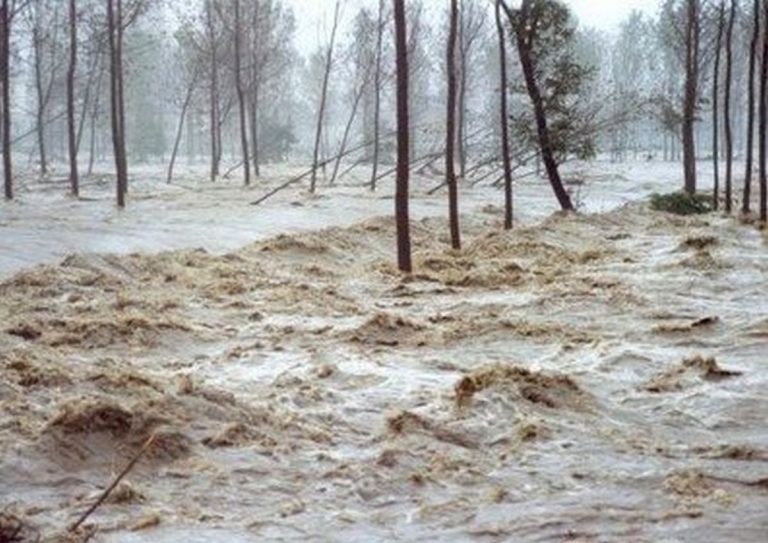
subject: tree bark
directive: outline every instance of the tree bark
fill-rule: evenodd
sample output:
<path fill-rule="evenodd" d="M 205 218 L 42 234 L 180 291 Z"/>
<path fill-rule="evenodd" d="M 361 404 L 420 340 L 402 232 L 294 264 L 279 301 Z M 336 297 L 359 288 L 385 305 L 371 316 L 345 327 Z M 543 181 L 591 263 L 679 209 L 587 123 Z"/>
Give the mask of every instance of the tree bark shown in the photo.
<path fill-rule="evenodd" d="M 536 68 L 532 53 L 532 30 L 528 24 L 532 0 L 523 0 L 520 10 L 521 18 L 521 24 L 516 24 L 511 10 L 506 4 L 502 4 L 515 31 L 518 51 L 526 85 L 527 90 L 533 106 L 539 144 L 541 151 L 541 160 L 544 164 L 551 186 L 562 209 L 566 211 L 575 210 L 571 199 L 563 184 L 553 150 L 543 100 L 536 77 Z"/>
<path fill-rule="evenodd" d="M 110 55 L 110 104 L 111 128 L 114 157 L 117 173 L 117 206 L 121 209 L 125 207 L 125 201 L 126 187 L 124 181 L 123 163 L 121 157 L 124 151 L 124 144 L 122 140 L 122 122 L 120 104 L 121 97 L 119 80 L 120 60 L 119 42 L 121 34 L 118 29 L 121 24 L 121 17 L 119 13 L 122 7 L 121 0 L 117 0 L 116 6 L 114 0 L 107 0 L 107 16 L 108 36 Z"/>
<path fill-rule="evenodd" d="M 72 196 L 76 198 L 79 197 L 79 178 L 77 158 L 77 140 L 75 110 L 75 77 L 77 65 L 77 9 L 76 0 L 69 0 L 69 20 L 70 42 L 70 52 L 69 69 L 67 75 L 67 113 L 68 135 L 68 145 L 70 168 L 70 187 Z"/>
<path fill-rule="evenodd" d="M 760 85 L 759 124 L 759 167 L 760 201 L 759 207 L 760 213 L 760 221 L 765 224 L 768 220 L 768 181 L 767 177 L 768 173 L 766 170 L 768 157 L 768 135 L 765 130 L 768 130 L 768 85 L 768 2 L 763 1 L 763 19 L 764 23 L 763 36 L 763 44 L 761 68 Z"/>
<path fill-rule="evenodd" d="M 733 40 L 733 32 L 736 15 L 736 0 L 731 0 L 730 12 L 726 40 L 726 67 L 724 107 L 724 114 L 726 154 L 726 175 L 725 180 L 726 194 L 726 206 L 730 203 L 732 199 L 733 183 L 732 179 L 733 161 L 733 134 L 731 117 L 733 56 L 732 46 Z M 718 209 L 717 204 L 713 209 Z M 721 7 L 725 8 L 724 2 Z"/>
<path fill-rule="evenodd" d="M 412 273 L 412 267 L 409 210 L 409 118 L 408 96 L 409 94 L 408 53 L 406 33 L 406 22 L 404 0 L 394 0 L 394 10 L 397 83 L 397 148 L 398 160 L 395 209 L 397 234 L 398 262 L 399 269 L 405 273 Z"/>
<path fill-rule="evenodd" d="M 682 129 L 684 177 L 684 191 L 691 195 L 695 195 L 697 188 L 695 126 L 698 95 L 698 71 L 700 28 L 699 16 L 700 12 L 700 0 L 687 0 L 687 6 L 685 51 L 685 90 Z M 726 209 L 730 205 L 726 186 Z"/>
<path fill-rule="evenodd" d="M 712 116 L 713 130 L 713 145 L 712 149 L 714 181 L 713 196 L 713 209 L 717 210 L 719 205 L 719 171 L 720 167 L 719 152 L 719 90 L 720 67 L 722 44 L 722 39 L 724 31 L 725 4 L 725 0 L 721 0 L 718 12 L 718 20 L 715 57 L 713 73 Z"/>
<path fill-rule="evenodd" d="M 218 49 L 214 21 L 214 15 L 213 0 L 206 0 L 206 30 L 210 44 L 210 107 L 211 155 L 211 161 L 210 178 L 212 182 L 215 182 L 220 173 L 220 155 L 221 138 L 220 105 L 218 73 Z"/>
<path fill-rule="evenodd" d="M 41 16 L 36 12 L 32 32 L 32 38 L 34 62 L 35 90 L 37 102 L 36 117 L 36 131 L 38 143 L 39 160 L 41 173 L 43 177 L 47 175 L 47 158 L 45 136 L 45 115 L 46 103 L 42 71 L 42 40 L 40 36 L 40 31 L 38 18 Z M 35 6 L 34 10 L 39 10 L 39 6 Z"/>
<path fill-rule="evenodd" d="M 195 87 L 197 83 L 197 76 L 195 75 L 189 85 L 182 106 L 173 148 L 170 159 L 167 177 L 167 182 L 169 185 L 172 181 L 174 168 L 178 152 L 182 137 L 185 120 L 194 92 Z"/>
<path fill-rule="evenodd" d="M 318 110 L 317 121 L 313 154 L 313 171 L 310 183 L 310 193 L 316 192 L 317 171 L 319 164 L 319 157 L 323 131 L 328 88 L 333 61 L 333 56 L 340 15 L 341 1 L 337 0 L 335 7 L 333 23 L 329 44 L 326 55 L 323 80 L 322 84 L 320 104 Z"/>
<path fill-rule="evenodd" d="M 505 230 L 513 229 L 513 197 L 512 172 L 510 155 L 509 132 L 508 117 L 509 119 L 507 90 L 508 86 L 507 65 L 505 32 L 503 27 L 501 9 L 501 0 L 496 0 L 495 13 L 499 44 L 500 76 L 500 111 L 501 133 L 501 147 L 504 172 L 505 212 Z"/>
<path fill-rule="evenodd" d="M 247 113 L 242 82 L 241 63 L 241 56 L 242 52 L 241 39 L 240 0 L 234 0 L 234 8 L 235 20 L 234 37 L 235 83 L 239 107 L 240 134 L 242 150 L 242 156 L 244 171 L 244 181 L 246 186 L 250 186 L 250 166 L 248 142 L 247 127 Z"/>
<path fill-rule="evenodd" d="M 382 65 L 383 45 L 384 23 L 384 0 L 379 0 L 377 28 L 376 63 L 374 77 L 374 124 L 372 169 L 370 187 L 372 191 L 376 191 L 376 185 L 380 156 L 380 134 L 381 100 Z"/>
<path fill-rule="evenodd" d="M 11 136 L 11 111 L 10 88 L 10 32 L 11 28 L 10 19 L 11 15 L 8 0 L 2 0 L 0 7 L 0 77 L 2 81 L 2 122 L 3 126 L 2 137 L 4 176 L 4 195 L 7 200 L 13 200 L 13 182 Z"/>
<path fill-rule="evenodd" d="M 458 197 L 457 182 L 455 170 L 455 147 L 457 139 L 456 121 L 457 111 L 457 87 L 456 58 L 458 23 L 458 0 L 451 0 L 450 7 L 450 27 L 447 46 L 446 63 L 448 87 L 447 92 L 446 133 L 445 167 L 446 173 L 446 183 L 449 194 L 449 220 L 452 249 L 459 250 L 461 246 L 458 205 Z"/>
<path fill-rule="evenodd" d="M 752 174 L 754 155 L 754 131 L 755 93 L 754 82 L 755 78 L 757 50 L 760 33 L 760 4 L 759 0 L 754 0 L 753 5 L 753 29 L 752 38 L 750 43 L 749 68 L 747 79 L 747 95 L 748 93 L 747 118 L 746 155 L 745 160 L 746 164 L 743 201 L 742 202 L 742 213 L 749 214 L 751 210 Z"/>

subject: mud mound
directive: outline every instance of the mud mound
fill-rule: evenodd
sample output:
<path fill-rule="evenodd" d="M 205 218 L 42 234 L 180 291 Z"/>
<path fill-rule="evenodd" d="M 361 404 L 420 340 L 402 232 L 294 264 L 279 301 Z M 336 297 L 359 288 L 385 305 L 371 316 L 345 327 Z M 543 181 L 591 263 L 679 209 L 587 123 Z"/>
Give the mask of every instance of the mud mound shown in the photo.
<path fill-rule="evenodd" d="M 681 250 L 693 250 L 702 251 L 716 246 L 720 243 L 717 237 L 710 235 L 699 235 L 697 236 L 691 236 L 682 241 L 679 248 Z"/>
<path fill-rule="evenodd" d="M 50 421 L 49 428 L 60 430 L 67 434 L 86 434 L 102 432 L 108 432 L 115 436 L 124 436 L 130 431 L 134 421 L 133 413 L 119 405 L 104 399 L 92 399 L 88 400 L 75 400 L 61 405 L 59 413 Z"/>
<path fill-rule="evenodd" d="M 30 319 L 19 322 L 8 329 L 7 333 L 29 341 L 39 342 L 52 347 L 60 347 L 65 346 L 91 348 L 102 348 L 121 343 L 149 346 L 156 344 L 163 332 L 173 331 L 184 332 L 191 331 L 188 326 L 172 320 L 156 318 L 138 312 L 131 314 L 103 315 L 103 317 L 83 318 L 74 317 L 63 319 L 55 317 Z"/>
<path fill-rule="evenodd" d="M 709 316 L 686 322 L 677 321 L 661 324 L 653 327 L 653 332 L 662 334 L 669 333 L 689 333 L 701 329 L 708 329 L 718 324 L 720 320 L 718 316 Z"/>
<path fill-rule="evenodd" d="M 423 346 L 428 344 L 430 332 L 426 325 L 411 320 L 405 317 L 387 313 L 377 313 L 352 332 L 345 334 L 348 340 L 354 342 L 366 345 L 387 346 L 396 346 L 400 345 L 413 346 Z"/>
<path fill-rule="evenodd" d="M 552 374 L 532 371 L 518 366 L 508 365 L 493 365 L 476 371 L 462 378 L 454 387 L 456 403 L 460 407 L 466 407 L 470 406 L 475 396 L 483 391 L 491 389 L 502 391 L 527 402 L 549 408 L 555 409 L 568 407 L 573 408 L 583 408 L 589 396 L 568 376 L 560 374 Z"/>
<path fill-rule="evenodd" d="M 525 270 L 515 262 L 510 260 L 469 258 L 464 256 L 448 253 L 426 253 L 418 256 L 416 268 L 423 277 L 428 280 L 438 282 L 451 287 L 495 288 L 506 286 L 514 286 L 523 283 L 525 279 Z"/>
<path fill-rule="evenodd" d="M 683 390 L 698 383 L 702 380 L 715 381 L 740 376 L 741 372 L 723 369 L 718 364 L 715 358 L 698 355 L 683 360 L 680 364 L 669 369 L 652 378 L 644 387 L 646 391 L 655 393 L 674 392 Z"/>

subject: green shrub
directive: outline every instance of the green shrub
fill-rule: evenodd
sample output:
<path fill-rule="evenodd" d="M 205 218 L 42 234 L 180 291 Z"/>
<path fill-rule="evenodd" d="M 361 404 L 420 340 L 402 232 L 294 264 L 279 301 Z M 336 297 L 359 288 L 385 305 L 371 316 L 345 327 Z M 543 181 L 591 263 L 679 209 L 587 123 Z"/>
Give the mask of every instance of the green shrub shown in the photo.
<path fill-rule="evenodd" d="M 676 192 L 665 194 L 652 194 L 650 202 L 653 210 L 680 215 L 691 215 L 708 213 L 712 211 L 711 203 L 709 197 L 702 195 L 693 195 L 683 192 Z"/>

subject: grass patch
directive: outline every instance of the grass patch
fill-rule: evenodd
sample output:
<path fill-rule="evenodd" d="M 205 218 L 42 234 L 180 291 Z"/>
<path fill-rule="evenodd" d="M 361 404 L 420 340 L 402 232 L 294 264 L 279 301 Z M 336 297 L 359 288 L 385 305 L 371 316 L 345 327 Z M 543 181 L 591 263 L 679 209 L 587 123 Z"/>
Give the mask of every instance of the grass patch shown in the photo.
<path fill-rule="evenodd" d="M 693 215 L 710 213 L 712 209 L 709 197 L 702 195 L 693 195 L 683 192 L 676 192 L 665 194 L 653 194 L 650 200 L 651 208 L 657 211 L 665 212 L 680 215 Z"/>

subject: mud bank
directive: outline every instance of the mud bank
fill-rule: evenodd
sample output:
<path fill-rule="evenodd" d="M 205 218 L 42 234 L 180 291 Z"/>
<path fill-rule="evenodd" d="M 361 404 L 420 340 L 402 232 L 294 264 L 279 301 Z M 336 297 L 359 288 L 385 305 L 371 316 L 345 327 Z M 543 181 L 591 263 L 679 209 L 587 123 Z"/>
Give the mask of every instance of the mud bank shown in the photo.
<path fill-rule="evenodd" d="M 157 437 L 151 449 L 79 535 L 98 541 L 424 540 L 551 541 L 758 541 L 768 536 L 768 396 L 768 255 L 765 238 L 750 228 L 714 216 L 680 218 L 652 212 L 643 204 L 632 204 L 602 215 L 552 216 L 539 224 L 503 234 L 500 214 L 494 208 L 464 217 L 467 247 L 458 253 L 447 249 L 445 221 L 425 218 L 414 224 L 417 273 L 403 278 L 391 265 L 394 230 L 391 220 L 373 219 L 353 226 L 276 237 L 221 256 L 200 250 L 119 256 L 81 255 L 19 273 L 0 284 L 0 475 L 1 533 L 54 539 L 84 511 L 152 434 Z"/>

